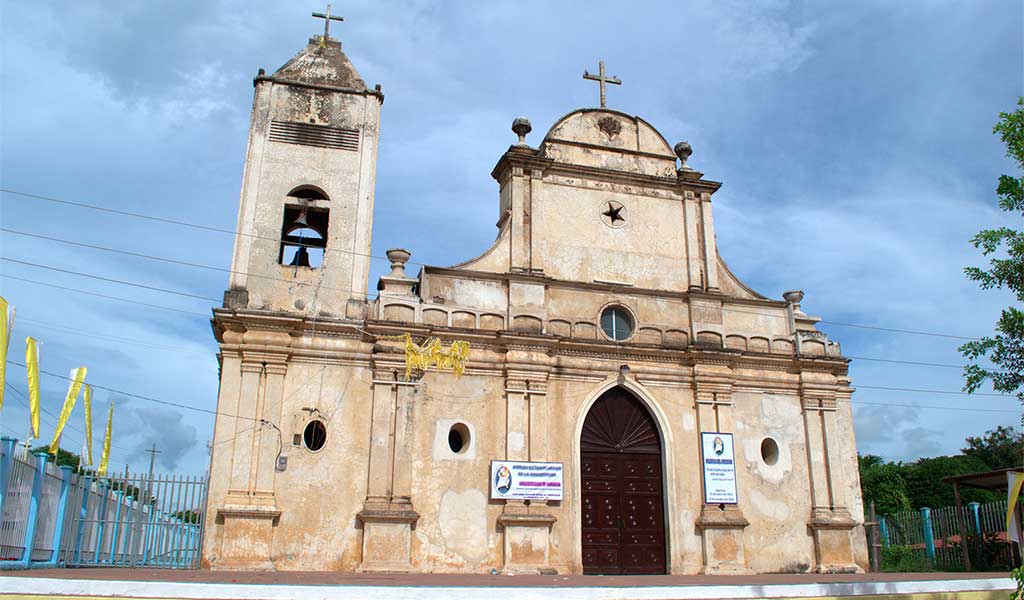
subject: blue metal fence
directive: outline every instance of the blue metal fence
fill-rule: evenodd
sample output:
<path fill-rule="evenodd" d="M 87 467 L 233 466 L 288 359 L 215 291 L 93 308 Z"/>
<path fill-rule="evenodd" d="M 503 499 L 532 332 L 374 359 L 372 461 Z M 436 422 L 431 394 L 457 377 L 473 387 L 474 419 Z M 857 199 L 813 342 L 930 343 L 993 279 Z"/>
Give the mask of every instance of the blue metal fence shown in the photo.
<path fill-rule="evenodd" d="M 0 569 L 67 566 L 198 568 L 201 553 L 207 485 L 205 477 L 124 473 L 99 477 L 90 472 L 77 472 L 71 467 L 55 468 L 45 450 L 31 453 L 12 438 L 2 437 L 0 441 Z"/>

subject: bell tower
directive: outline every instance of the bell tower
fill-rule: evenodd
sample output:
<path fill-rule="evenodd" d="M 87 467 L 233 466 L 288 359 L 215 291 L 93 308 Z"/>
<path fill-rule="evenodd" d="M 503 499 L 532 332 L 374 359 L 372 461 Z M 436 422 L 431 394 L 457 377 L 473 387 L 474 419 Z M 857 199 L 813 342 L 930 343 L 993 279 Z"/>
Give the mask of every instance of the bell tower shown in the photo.
<path fill-rule="evenodd" d="M 366 302 L 380 108 L 384 98 L 379 85 L 371 91 L 343 52 L 341 43 L 329 35 L 330 22 L 342 19 L 331 15 L 329 11 L 312 15 L 325 19 L 324 35 L 313 37 L 305 48 L 270 76 L 262 68 L 254 81 L 255 91 L 242 185 L 230 283 L 223 300 L 226 308 L 249 308 L 338 317 L 362 318 Z"/>

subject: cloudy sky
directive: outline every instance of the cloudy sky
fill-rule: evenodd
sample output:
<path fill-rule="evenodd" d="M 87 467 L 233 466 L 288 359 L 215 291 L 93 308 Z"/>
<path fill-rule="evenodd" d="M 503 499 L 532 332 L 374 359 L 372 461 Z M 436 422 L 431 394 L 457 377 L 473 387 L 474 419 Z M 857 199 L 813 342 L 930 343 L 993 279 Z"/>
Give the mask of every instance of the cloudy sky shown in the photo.
<path fill-rule="evenodd" d="M 991 130 L 999 112 L 1010 110 L 1023 92 L 1021 3 L 1016 0 L 973 2 L 743 2 L 675 0 L 660 2 L 513 2 L 459 3 L 346 1 L 335 8 L 347 21 L 332 28 L 368 84 L 382 83 L 385 93 L 376 198 L 374 255 L 396 245 L 411 249 L 415 261 L 447 266 L 476 255 L 494 239 L 498 192 L 489 170 L 514 138 L 508 126 L 520 114 L 534 122 L 533 143 L 563 113 L 597 104 L 597 87 L 579 76 L 602 60 L 625 84 L 609 89 L 609 106 L 647 119 L 672 142 L 687 139 L 695 148 L 690 164 L 726 185 L 714 196 L 719 249 L 736 274 L 769 298 L 798 287 L 806 292 L 804 309 L 830 321 L 967 336 L 986 335 L 1010 296 L 979 290 L 962 276 L 963 266 L 982 263 L 968 241 L 979 228 L 1020 222 L 995 210 L 994 189 L 998 175 L 1014 169 Z M 0 178 L 5 189 L 234 229 L 254 77 L 260 66 L 272 71 L 300 50 L 323 23 L 308 16 L 321 2 L 161 1 L 129 2 L 9 0 L 0 11 Z M 24 335 L 41 339 L 41 368 L 59 373 L 88 364 L 90 381 L 122 391 L 205 409 L 216 407 L 217 367 L 208 314 L 228 282 L 226 274 L 79 247 L 4 231 L 0 236 L 2 257 L 180 292 L 148 290 L 7 261 L 0 263 L 0 292 L 19 308 L 11 359 L 22 361 Z M 860 450 L 903 460 L 958 451 L 965 436 L 1019 420 L 1014 399 L 880 390 L 866 386 L 956 391 L 963 385 L 959 369 L 862 360 L 866 357 L 959 366 L 958 339 L 822 325 L 854 360 L 855 416 Z M 232 236 L 2 194 L 3 229 L 229 268 Z M 97 415 L 116 399 L 114 468 L 145 466 L 144 448 L 157 443 L 159 470 L 203 472 L 213 417 L 101 390 L 96 393 Z M 4 435 L 26 431 L 26 403 L 9 390 L 0 420 Z M 44 375 L 44 407 L 57 414 L 67 385 Z M 79 412 L 62 445 L 75 451 L 83 444 Z M 24 369 L 10 367 L 8 380 L 24 393 Z M 85 291 L 178 310 L 173 311 L 89 295 Z M 43 414 L 43 437 L 52 434 L 53 417 Z M 386 270 L 386 261 L 376 261 L 371 282 Z"/>

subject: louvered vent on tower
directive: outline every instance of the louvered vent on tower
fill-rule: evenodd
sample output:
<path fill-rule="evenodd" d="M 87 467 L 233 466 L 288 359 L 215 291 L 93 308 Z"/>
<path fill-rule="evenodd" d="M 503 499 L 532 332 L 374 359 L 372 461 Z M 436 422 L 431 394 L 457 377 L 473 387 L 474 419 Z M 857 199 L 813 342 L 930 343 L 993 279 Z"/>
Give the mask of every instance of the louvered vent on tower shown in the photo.
<path fill-rule="evenodd" d="M 359 130 L 340 128 L 321 125 L 297 122 L 288 122 L 275 120 L 271 122 L 269 140 L 276 142 L 343 150 L 358 151 L 359 141 Z"/>

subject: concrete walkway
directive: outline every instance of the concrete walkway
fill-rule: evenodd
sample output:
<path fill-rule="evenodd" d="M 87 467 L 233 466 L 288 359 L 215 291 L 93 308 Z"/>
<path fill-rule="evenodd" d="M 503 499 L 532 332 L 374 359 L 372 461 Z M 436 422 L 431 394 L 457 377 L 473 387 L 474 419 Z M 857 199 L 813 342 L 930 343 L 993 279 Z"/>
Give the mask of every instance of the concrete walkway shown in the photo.
<path fill-rule="evenodd" d="M 7 572 L 0 579 L 0 598 L 8 600 L 45 597 L 70 598 L 143 598 L 307 600 L 403 599 L 428 600 L 495 599 L 620 600 L 630 598 L 653 600 L 723 598 L 738 599 L 785 598 L 846 598 L 921 600 L 960 598 L 967 600 L 1005 599 L 1014 585 L 1006 573 L 931 573 L 909 574 L 700 576 L 581 576 L 577 575 L 523 576 L 432 574 L 364 574 L 308 572 L 265 572 L 177 571 L 146 569 L 40 569 L 31 571 Z"/>

